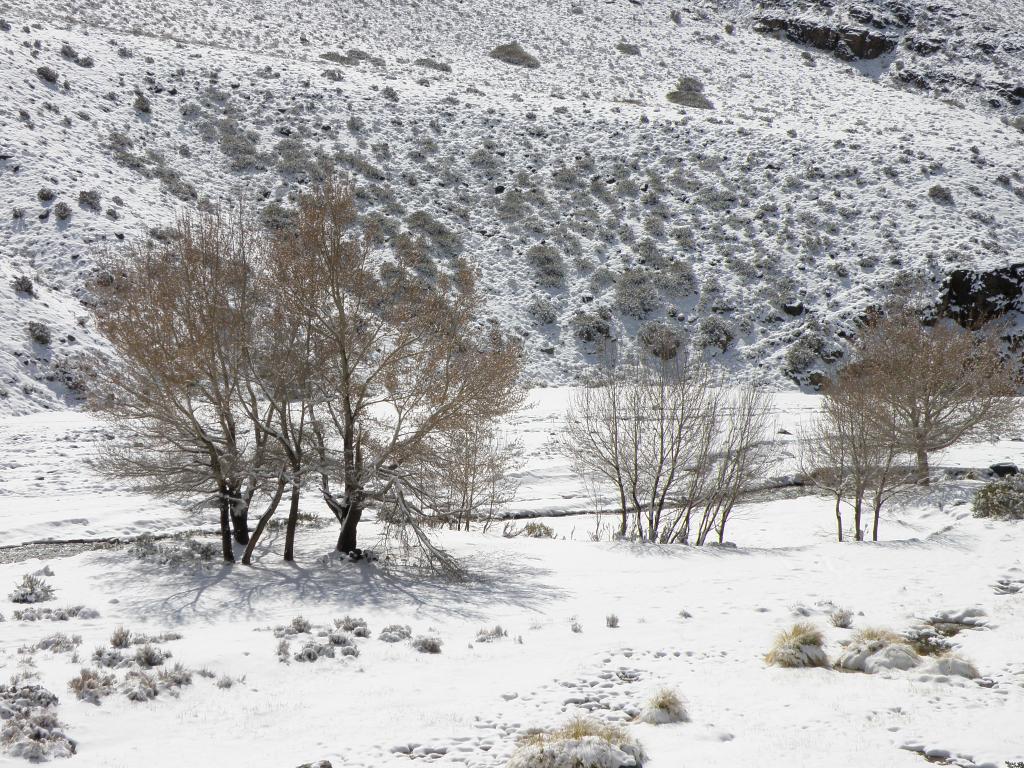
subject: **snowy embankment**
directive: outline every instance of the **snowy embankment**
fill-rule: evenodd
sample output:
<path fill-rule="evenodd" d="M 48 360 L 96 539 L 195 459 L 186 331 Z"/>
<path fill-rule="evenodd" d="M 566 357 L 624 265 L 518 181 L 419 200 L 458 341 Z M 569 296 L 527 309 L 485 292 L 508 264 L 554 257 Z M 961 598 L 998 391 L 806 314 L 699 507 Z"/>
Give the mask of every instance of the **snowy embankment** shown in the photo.
<path fill-rule="evenodd" d="M 835 543 L 829 501 L 811 496 L 746 504 L 730 532 L 735 549 L 667 547 L 589 540 L 593 517 L 555 519 L 562 540 L 503 538 L 500 533 L 444 532 L 440 539 L 469 565 L 473 578 L 462 585 L 330 557 L 334 528 L 302 527 L 296 563 L 279 561 L 280 533 L 271 535 L 255 568 L 224 567 L 214 561 L 171 569 L 128 549 L 92 552 L 48 562 L 55 599 L 30 605 L 8 602 L 16 581 L 47 564 L 37 560 L 0 566 L 0 680 L 29 669 L 61 700 L 52 709 L 78 747 L 70 765 L 237 765 L 276 768 L 325 759 L 337 766 L 459 765 L 502 768 L 529 728 L 561 726 L 580 713 L 624 727 L 648 754 L 647 768 L 687 766 L 925 766 L 922 755 L 1002 768 L 1004 761 L 1024 759 L 1024 658 L 1023 525 L 971 518 L 972 483 L 944 484 L 891 510 L 882 523 L 882 543 Z M 120 493 L 84 463 L 103 433 L 82 415 L 36 416 L 3 426 L 6 449 L 0 512 L 4 543 L 35 538 L 48 529 L 102 535 L 192 527 L 200 521 L 146 498 Z M 911 669 L 866 673 L 771 667 L 763 659 L 777 633 L 802 620 L 824 633 L 824 651 L 833 663 L 857 630 L 878 626 L 900 633 L 930 619 L 956 625 L 953 650 L 973 664 L 981 678 L 970 680 L 928 660 Z M 518 426 L 528 455 L 521 504 L 589 504 L 564 463 L 543 447 L 561 406 L 558 390 L 544 390 Z M 111 648 L 111 635 L 121 625 L 172 655 L 151 670 L 158 695 L 150 701 L 128 700 L 146 687 L 116 664 L 117 653 L 132 659 L 145 645 Z M 92 653 L 101 646 L 115 683 L 99 705 L 77 699 L 67 685 L 85 666 L 100 669 Z M 690 721 L 653 726 L 636 720 L 651 697 L 665 688 L 679 693 Z M 78 605 L 100 612 L 98 618 L 17 620 L 13 612 Z M 974 466 L 1015 456 L 1012 443 L 960 450 L 955 463 Z M 782 426 L 789 431 L 814 402 L 804 396 L 781 398 Z M 364 618 L 370 630 L 341 637 L 333 621 L 347 615 Z M 69 650 L 30 650 L 57 631 L 71 637 Z M 176 662 L 193 671 L 190 685 L 157 676 Z M 380 631 L 392 624 L 411 627 L 411 639 L 385 643 Z M 441 639 L 440 654 L 417 653 L 412 640 L 420 635 Z M 836 607 L 852 611 L 852 629 L 835 628 L 828 618 Z M 27 764 L 0 752 L 0 766 Z"/>

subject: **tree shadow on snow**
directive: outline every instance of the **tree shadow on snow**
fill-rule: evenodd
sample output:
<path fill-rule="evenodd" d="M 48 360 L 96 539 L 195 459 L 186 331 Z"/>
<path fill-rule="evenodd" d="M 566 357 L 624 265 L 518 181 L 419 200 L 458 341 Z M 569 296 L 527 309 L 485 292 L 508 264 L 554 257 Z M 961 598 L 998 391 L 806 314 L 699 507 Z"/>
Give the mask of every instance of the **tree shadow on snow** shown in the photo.
<path fill-rule="evenodd" d="M 552 572 L 536 565 L 532 558 L 488 552 L 486 556 L 463 558 L 470 577 L 457 582 L 412 568 L 381 567 L 376 563 L 314 558 L 287 563 L 271 555 L 250 568 L 239 564 L 172 568 L 133 558 L 124 551 L 95 553 L 96 561 L 104 567 L 97 584 L 105 593 L 118 596 L 120 608 L 141 616 L 174 623 L 199 619 L 253 618 L 282 605 L 308 610 L 332 608 L 340 613 L 371 609 L 398 610 L 418 609 L 430 614 L 465 619 L 485 619 L 496 604 L 540 611 L 546 603 L 568 597 L 568 593 L 545 580 Z"/>

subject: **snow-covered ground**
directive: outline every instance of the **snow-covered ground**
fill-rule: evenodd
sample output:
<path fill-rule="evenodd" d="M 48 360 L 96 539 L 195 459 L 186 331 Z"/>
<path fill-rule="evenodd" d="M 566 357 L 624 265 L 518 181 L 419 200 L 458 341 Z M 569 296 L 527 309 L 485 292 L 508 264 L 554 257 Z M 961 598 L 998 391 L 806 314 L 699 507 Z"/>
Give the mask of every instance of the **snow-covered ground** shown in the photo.
<path fill-rule="evenodd" d="M 0 566 L 0 680 L 32 666 L 44 686 L 61 697 L 55 711 L 79 749 L 69 766 L 237 765 L 278 767 L 325 759 L 338 766 L 462 765 L 501 768 L 525 728 L 558 725 L 580 712 L 623 724 L 646 748 L 649 768 L 688 766 L 925 766 L 925 757 L 993 767 L 1024 758 L 1024 589 L 1024 525 L 971 518 L 970 498 L 978 482 L 944 482 L 893 507 L 882 522 L 882 543 L 835 543 L 829 501 L 791 489 L 742 506 L 728 533 L 736 548 L 655 546 L 590 539 L 597 525 L 594 515 L 547 517 L 560 539 L 503 538 L 500 532 L 444 532 L 440 540 L 470 566 L 471 580 L 453 584 L 408 571 L 334 559 L 334 526 L 301 528 L 295 564 L 280 562 L 280 533 L 273 533 L 255 567 L 210 565 L 168 568 L 119 549 Z M 96 475 L 86 461 L 105 431 L 84 414 L 46 414 L 4 421 L 0 525 L 3 545 L 41 538 L 116 535 L 209 525 L 166 504 L 123 492 Z M 952 640 L 981 673 L 979 681 L 941 674 L 925 662 L 915 669 L 874 674 L 770 667 L 762 659 L 777 633 L 798 620 L 810 621 L 825 633 L 825 650 L 834 661 L 854 629 L 877 626 L 902 631 L 943 611 L 981 610 L 983 627 L 961 631 Z M 97 705 L 77 700 L 66 686 L 119 625 L 147 635 L 181 633 L 157 645 L 186 667 L 215 674 L 141 703 L 116 692 Z M 565 390 L 543 389 L 514 426 L 527 448 L 520 508 L 558 513 L 591 503 L 562 459 L 545 446 L 563 407 Z M 288 635 L 291 657 L 345 614 L 366 619 L 371 637 L 354 639 L 360 655 L 281 663 L 274 629 L 300 615 L 312 623 L 312 634 Z M 7 593 L 22 576 L 49 565 L 57 598 L 36 607 L 87 606 L 101 615 L 64 621 L 15 621 Z M 653 726 L 632 719 L 653 693 L 668 686 L 683 697 L 691 722 Z M 1009 442 L 951 450 L 939 463 L 967 467 L 1020 458 L 1020 443 Z M 378 635 L 390 623 L 441 638 L 441 654 L 419 654 L 408 640 L 387 644 Z M 786 395 L 777 400 L 781 427 L 791 432 L 815 405 L 812 396 Z M 58 631 L 83 638 L 77 652 L 19 651 Z M 853 611 L 853 630 L 834 628 L 827 617 L 836 606 Z M 476 642 L 478 631 L 499 625 L 508 633 L 492 642 Z M 20 759 L 0 755 L 0 765 L 25 765 Z M 216 685 L 225 674 L 236 681 L 229 689 Z M 605 626 L 610 613 L 619 617 L 618 628 Z"/>

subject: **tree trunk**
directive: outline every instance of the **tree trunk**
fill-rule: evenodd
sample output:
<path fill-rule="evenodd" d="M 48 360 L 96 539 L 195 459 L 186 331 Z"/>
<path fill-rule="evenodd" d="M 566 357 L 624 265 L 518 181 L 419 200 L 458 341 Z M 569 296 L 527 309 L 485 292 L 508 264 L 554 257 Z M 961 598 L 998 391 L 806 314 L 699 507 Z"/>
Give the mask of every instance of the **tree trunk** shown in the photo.
<path fill-rule="evenodd" d="M 298 517 L 300 494 L 300 487 L 297 481 L 293 480 L 292 485 L 289 513 L 287 521 L 284 555 L 284 560 L 290 562 L 294 560 L 294 543 Z"/>
<path fill-rule="evenodd" d="M 855 503 L 854 510 L 855 534 L 855 541 L 863 541 L 863 533 L 861 525 L 862 517 L 862 499 L 857 499 Z"/>
<path fill-rule="evenodd" d="M 928 485 L 930 481 L 930 468 L 929 463 L 928 452 L 925 448 L 918 447 L 916 451 L 917 473 L 917 480 L 920 485 Z"/>
<path fill-rule="evenodd" d="M 841 498 L 838 494 L 836 497 L 835 510 L 835 514 L 837 522 L 837 533 L 839 543 L 844 541 L 843 525 L 841 506 Z"/>
<path fill-rule="evenodd" d="M 230 503 L 227 497 L 226 492 L 222 490 L 220 497 L 220 525 L 222 544 L 222 554 L 224 562 L 235 562 L 230 524 Z"/>
<path fill-rule="evenodd" d="M 337 551 L 345 553 L 351 552 L 357 549 L 357 527 L 361 517 L 362 507 L 356 503 L 351 503 L 342 523 L 337 544 Z"/>
<path fill-rule="evenodd" d="M 286 484 L 286 479 L 280 478 L 275 494 L 268 508 L 260 518 L 254 531 L 248 543 L 242 559 L 243 565 L 251 565 L 251 561 L 254 550 L 265 529 L 276 510 L 282 497 L 284 488 Z"/>
<path fill-rule="evenodd" d="M 247 545 L 249 542 L 248 519 L 248 505 L 244 504 L 239 493 L 233 490 L 229 492 L 229 504 L 234 541 L 238 543 Z"/>
<path fill-rule="evenodd" d="M 878 535 L 880 512 L 882 505 L 880 501 L 876 500 L 873 505 L 873 517 L 872 540 L 876 542 L 878 541 Z"/>

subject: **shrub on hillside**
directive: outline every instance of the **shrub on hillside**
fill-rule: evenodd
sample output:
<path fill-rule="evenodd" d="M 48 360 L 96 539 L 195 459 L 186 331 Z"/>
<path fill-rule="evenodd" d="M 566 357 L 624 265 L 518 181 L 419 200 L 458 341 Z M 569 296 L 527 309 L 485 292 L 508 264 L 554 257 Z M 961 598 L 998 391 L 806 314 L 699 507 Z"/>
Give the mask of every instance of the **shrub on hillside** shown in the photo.
<path fill-rule="evenodd" d="M 52 333 L 49 327 L 44 323 L 36 321 L 32 321 L 28 323 L 27 329 L 29 337 L 35 342 L 43 346 L 47 346 L 51 344 L 52 340 Z"/>
<path fill-rule="evenodd" d="M 698 79 L 690 77 L 681 77 L 673 90 L 666 95 L 667 100 L 677 105 L 702 109 L 714 109 L 713 105 L 704 94 L 704 86 Z"/>
<path fill-rule="evenodd" d="M 667 323 L 659 321 L 650 321 L 641 325 L 637 335 L 637 340 L 646 351 L 659 359 L 667 361 L 675 358 L 684 339 L 682 332 Z"/>
<path fill-rule="evenodd" d="M 658 306 L 660 299 L 659 293 L 650 274 L 643 270 L 635 269 L 629 269 L 619 276 L 615 286 L 615 304 L 619 310 L 625 314 L 641 319 L 645 317 Z"/>
<path fill-rule="evenodd" d="M 555 538 L 555 531 L 549 526 L 540 522 L 530 522 L 525 524 L 519 534 L 531 538 L 546 538 L 551 539 Z"/>
<path fill-rule="evenodd" d="M 393 624 L 385 627 L 379 634 L 378 638 L 382 641 L 392 643 L 399 642 L 411 638 L 411 628 L 407 625 L 401 625 Z"/>
<path fill-rule="evenodd" d="M 534 56 L 526 51 L 516 40 L 509 43 L 497 46 L 490 52 L 489 56 L 505 63 L 526 68 L 538 68 L 540 64 L 539 60 Z"/>
<path fill-rule="evenodd" d="M 973 513 L 975 517 L 1019 520 L 1024 519 L 1024 475 L 1016 475 L 991 481 L 976 493 L 973 503 Z"/>
<path fill-rule="evenodd" d="M 773 647 L 765 656 L 766 662 L 771 665 L 790 668 L 803 667 L 819 667 L 826 666 L 828 661 L 824 648 L 824 638 L 820 630 L 808 623 L 797 623 L 790 629 L 781 633 L 776 637 Z"/>
<path fill-rule="evenodd" d="M 537 244 L 527 250 L 525 256 L 527 262 L 533 270 L 537 283 L 543 287 L 560 287 L 564 285 L 566 272 L 564 260 L 558 250 L 553 246 L 545 244 Z"/>

